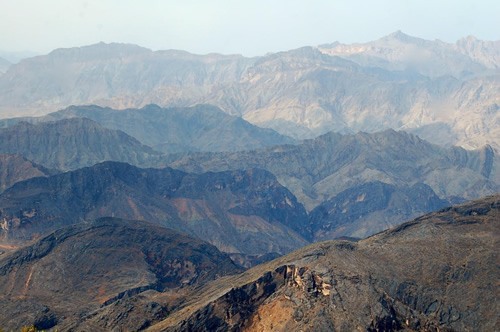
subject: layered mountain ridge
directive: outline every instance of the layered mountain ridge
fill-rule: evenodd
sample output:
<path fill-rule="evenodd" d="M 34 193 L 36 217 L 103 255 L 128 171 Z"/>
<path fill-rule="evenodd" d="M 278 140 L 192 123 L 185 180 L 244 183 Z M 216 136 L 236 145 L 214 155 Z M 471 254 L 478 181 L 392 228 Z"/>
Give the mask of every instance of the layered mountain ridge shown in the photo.
<path fill-rule="evenodd" d="M 165 153 L 173 153 L 195 151 L 236 151 L 256 149 L 269 146 L 294 143 L 293 139 L 279 134 L 273 130 L 257 127 L 236 116 L 231 116 L 210 105 L 199 105 L 187 108 L 161 108 L 156 105 L 148 105 L 140 109 L 115 110 L 110 108 L 104 108 L 94 105 L 87 106 L 72 106 L 66 109 L 40 117 L 25 117 L 0 120 L 0 127 L 9 127 L 23 121 L 35 124 L 66 119 L 81 118 L 88 118 L 109 129 L 120 130 L 158 151 Z"/>
<path fill-rule="evenodd" d="M 191 137 L 183 147 L 189 152 L 167 155 L 157 152 L 121 131 L 105 128 L 92 120 L 73 117 L 77 115 L 91 115 L 104 125 L 112 127 L 128 124 L 124 129 L 143 138 L 151 133 L 150 141 L 158 142 L 165 139 L 175 144 L 168 131 L 162 131 L 162 120 L 156 128 L 154 120 L 157 114 L 172 125 L 183 123 L 188 127 L 191 116 L 179 116 L 177 121 L 167 121 L 183 112 L 194 115 L 206 113 L 229 118 L 219 111 L 204 107 L 173 110 L 150 106 L 141 110 L 119 111 L 90 106 L 72 108 L 40 118 L 24 119 L 35 123 L 19 122 L 19 119 L 3 120 L 4 128 L 0 130 L 0 153 L 17 153 L 46 167 L 73 170 L 107 160 L 125 162 L 141 167 L 172 167 L 193 173 L 264 169 L 275 175 L 280 183 L 289 189 L 300 203 L 312 214 L 304 219 L 304 229 L 298 232 L 306 239 L 327 239 L 341 236 L 364 237 L 441 207 L 445 204 L 467 200 L 498 192 L 500 175 L 497 156 L 490 145 L 478 150 L 468 151 L 461 148 L 445 148 L 431 144 L 411 134 L 389 130 L 377 133 L 360 133 L 353 135 L 329 133 L 312 140 L 247 151 L 194 153 L 189 151 L 216 147 L 237 147 L 263 145 L 287 139 L 272 132 L 257 130 L 250 125 L 242 126 L 248 129 L 238 141 L 237 126 L 228 129 L 229 137 L 235 137 L 235 143 L 227 143 L 224 134 L 219 135 L 227 123 L 223 121 L 203 121 L 206 117 L 200 115 L 198 123 L 207 123 L 206 131 L 193 128 L 184 135 Z M 140 218 L 133 214 L 125 214 L 124 218 Z M 147 217 L 154 221 L 157 217 Z M 266 252 L 255 252 L 260 255 Z"/>
<path fill-rule="evenodd" d="M 19 155 L 5 154 L 0 154 L 0 193 L 17 182 L 27 179 L 41 176 L 43 177 L 55 174 L 57 171 L 48 169 L 29 160 Z"/>
<path fill-rule="evenodd" d="M 338 44 L 309 47 L 252 58 L 211 54 L 202 56 L 180 51 L 151 51 L 134 45 L 118 44 L 99 44 L 78 48 L 56 50 L 47 55 L 24 60 L 10 68 L 0 79 L 0 113 L 2 118 L 47 113 L 76 104 L 95 104 L 117 108 L 141 107 L 154 103 L 163 107 L 191 106 L 197 104 L 213 104 L 229 114 L 240 116 L 252 123 L 274 129 L 283 134 L 297 138 L 312 138 L 329 131 L 355 132 L 360 131 L 374 132 L 389 128 L 411 130 L 434 143 L 476 148 L 488 143 L 498 150 L 499 132 L 498 97 L 500 89 L 498 63 L 499 43 L 467 38 L 453 44 L 425 40 L 396 33 L 370 43 L 355 45 Z"/>

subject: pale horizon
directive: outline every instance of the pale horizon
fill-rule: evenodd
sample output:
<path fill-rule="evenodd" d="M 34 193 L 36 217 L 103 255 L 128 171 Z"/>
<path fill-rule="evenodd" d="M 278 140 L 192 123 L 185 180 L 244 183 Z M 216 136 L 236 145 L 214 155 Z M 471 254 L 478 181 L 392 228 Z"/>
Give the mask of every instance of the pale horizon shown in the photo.
<path fill-rule="evenodd" d="M 500 40 L 500 22 L 494 14 L 500 12 L 500 2 L 490 0 L 472 1 L 411 1 L 385 0 L 376 2 L 356 0 L 352 1 L 317 1 L 309 4 L 304 1 L 267 1 L 238 2 L 223 0 L 207 2 L 189 0 L 179 1 L 148 0 L 139 2 L 111 0 L 102 1 L 90 0 L 75 1 L 49 0 L 42 2 L 31 0 L 4 1 L 0 5 L 0 27 L 4 32 L 0 38 L 0 50 L 5 53 L 15 53 L 32 52 L 44 55 L 55 49 L 86 46 L 101 42 L 134 44 L 153 50 L 183 50 L 196 54 L 239 54 L 250 57 L 308 46 L 314 46 L 336 42 L 349 44 L 373 41 L 399 30 L 408 35 L 424 39 L 454 43 L 461 38 L 472 36 L 482 40 Z"/>

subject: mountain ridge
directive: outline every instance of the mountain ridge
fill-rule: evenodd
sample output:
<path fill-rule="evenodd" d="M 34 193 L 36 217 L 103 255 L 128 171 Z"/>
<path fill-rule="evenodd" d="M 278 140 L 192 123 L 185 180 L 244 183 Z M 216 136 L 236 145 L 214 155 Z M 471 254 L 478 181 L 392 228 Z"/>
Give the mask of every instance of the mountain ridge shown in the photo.
<path fill-rule="evenodd" d="M 119 130 L 106 129 L 90 119 L 82 118 L 73 118 L 56 121 L 34 124 L 23 122 L 4 128 L 0 128 L 0 153 L 19 154 L 46 167 L 64 170 L 68 170 L 91 165 L 108 160 L 114 160 L 128 162 L 136 164 L 144 163 L 161 154 L 144 145 L 134 138 Z"/>
<path fill-rule="evenodd" d="M 192 174 L 170 168 L 156 169 L 145 169 L 118 162 L 105 162 L 93 166 L 47 177 L 32 178 L 15 184 L 0 195 L 0 238 L 4 245 L 26 243 L 63 226 L 103 217 L 118 217 L 126 219 L 145 220 L 200 238 L 214 245 L 224 252 L 248 255 L 255 255 L 272 253 L 283 254 L 308 243 L 310 236 L 305 209 L 288 190 L 279 184 L 270 172 L 254 169 L 212 173 Z"/>
<path fill-rule="evenodd" d="M 379 133 L 360 133 L 353 135 L 344 135 L 337 133 L 328 133 L 315 139 L 307 140 L 295 145 L 284 145 L 256 151 L 247 151 L 232 153 L 195 153 L 173 156 L 165 156 L 161 164 L 191 172 L 221 171 L 233 169 L 262 168 L 274 174 L 280 183 L 289 189 L 305 207 L 310 212 L 322 205 L 324 209 L 329 201 L 335 202 L 336 219 L 346 217 L 351 213 L 355 213 L 354 223 L 346 228 L 341 227 L 327 230 L 335 237 L 343 236 L 364 237 L 422 214 L 451 203 L 456 203 L 499 192 L 498 171 L 498 158 L 491 147 L 470 151 L 458 147 L 446 148 L 429 143 L 412 134 L 387 130 Z M 379 182 L 391 189 L 380 191 L 368 185 Z M 362 215 L 352 211 L 364 204 L 368 207 Z M 318 219 L 327 225 L 330 221 L 327 213 Z M 325 225 L 318 225 L 317 231 Z"/>
<path fill-rule="evenodd" d="M 139 109 L 132 109 L 118 110 L 91 105 L 83 106 L 71 106 L 65 109 L 40 117 L 34 117 L 16 118 L 0 120 L 0 127 L 8 127 L 22 121 L 29 122 L 34 124 L 71 118 L 87 118 L 98 123 L 105 128 L 123 131 L 143 143 L 162 153 L 174 153 L 194 151 L 228 151 L 249 150 L 288 143 L 294 143 L 293 139 L 279 134 L 271 129 L 261 128 L 253 125 L 238 117 L 229 115 L 218 108 L 210 105 L 198 105 L 186 108 L 164 108 L 151 104 Z"/>

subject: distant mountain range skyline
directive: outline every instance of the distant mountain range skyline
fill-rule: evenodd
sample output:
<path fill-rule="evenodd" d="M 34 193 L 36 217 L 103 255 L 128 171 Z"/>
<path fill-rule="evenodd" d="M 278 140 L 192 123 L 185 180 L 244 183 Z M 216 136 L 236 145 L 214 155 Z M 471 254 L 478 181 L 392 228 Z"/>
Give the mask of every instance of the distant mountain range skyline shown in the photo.
<path fill-rule="evenodd" d="M 54 51 L 61 49 L 67 49 L 85 47 L 101 44 L 113 44 L 134 45 L 155 52 L 160 51 L 181 51 L 189 53 L 193 55 L 237 55 L 250 58 L 264 56 L 275 53 L 290 51 L 298 48 L 305 47 L 321 48 L 327 45 L 350 44 L 355 45 L 368 43 L 383 39 L 392 36 L 401 35 L 433 42 L 441 42 L 447 44 L 455 44 L 465 40 L 477 40 L 487 42 L 500 42 L 500 37 L 495 39 L 481 37 L 472 33 L 462 35 L 461 37 L 453 39 L 427 38 L 415 34 L 411 34 L 401 29 L 396 29 L 391 32 L 369 40 L 347 41 L 340 39 L 333 40 L 316 43 L 305 43 L 294 47 L 264 51 L 258 54 L 254 54 L 248 55 L 243 52 L 227 52 L 219 51 L 197 52 L 198 51 L 177 47 L 166 48 L 158 47 L 150 47 L 147 43 L 143 43 L 124 40 L 95 40 L 88 43 L 84 43 L 68 45 L 62 45 L 46 49 L 39 49 L 27 47 L 20 49 L 12 49 L 4 47 L 0 47 L 0 59 L 6 60 L 11 64 L 15 64 L 25 59 L 37 56 L 47 55 Z"/>

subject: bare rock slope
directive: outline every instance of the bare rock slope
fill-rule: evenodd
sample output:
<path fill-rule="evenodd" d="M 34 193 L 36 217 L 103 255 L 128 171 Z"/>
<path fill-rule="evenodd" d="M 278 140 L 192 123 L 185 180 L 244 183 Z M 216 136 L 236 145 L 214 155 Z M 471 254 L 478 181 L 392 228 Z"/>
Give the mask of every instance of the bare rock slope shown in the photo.
<path fill-rule="evenodd" d="M 91 222 L 83 223 L 59 230 L 29 246 L 4 257 L 0 255 L 0 302 L 2 306 L 0 325 L 8 330 L 19 330 L 22 326 L 34 324 L 38 329 L 49 329 L 55 326 L 64 330 L 93 316 L 93 311 L 111 305 L 122 298 L 145 292 L 173 292 L 184 287 L 192 287 L 231 273 L 240 271 L 229 258 L 207 243 L 171 230 L 143 221 L 133 221 L 105 218 Z M 142 316 L 127 317 L 127 313 L 123 312 L 119 324 L 128 324 L 127 329 L 137 330 L 147 327 L 152 319 L 166 317 L 171 309 L 169 305 L 160 305 L 151 298 L 145 305 L 145 310 Z M 94 326 L 92 330 L 104 330 L 110 328 L 101 322 L 101 326 Z"/>

